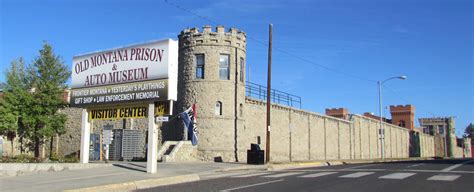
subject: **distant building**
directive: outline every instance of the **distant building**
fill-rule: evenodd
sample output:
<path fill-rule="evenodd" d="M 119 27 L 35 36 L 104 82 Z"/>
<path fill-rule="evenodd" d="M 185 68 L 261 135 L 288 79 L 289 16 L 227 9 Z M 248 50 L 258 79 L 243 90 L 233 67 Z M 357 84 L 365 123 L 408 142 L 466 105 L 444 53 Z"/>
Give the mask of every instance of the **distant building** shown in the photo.
<path fill-rule="evenodd" d="M 326 115 L 338 118 L 345 119 L 349 119 L 349 114 L 350 114 L 348 109 L 346 108 L 332 108 L 330 109 L 325 109 L 325 113 Z"/>
<path fill-rule="evenodd" d="M 393 124 L 402 127 L 407 128 L 411 130 L 414 130 L 415 126 L 414 125 L 414 121 L 415 107 L 412 105 L 399 105 L 395 106 L 393 105 L 391 106 L 390 107 L 390 111 L 392 118 L 393 119 L 390 119 L 383 117 L 382 120 L 387 123 Z M 349 117 L 350 113 L 348 109 L 346 108 L 329 108 L 324 111 L 326 115 L 347 120 Z M 362 115 L 369 118 L 374 119 L 379 121 L 380 117 L 367 112 Z"/>
<path fill-rule="evenodd" d="M 365 112 L 363 115 L 363 116 L 371 118 L 376 120 L 380 120 L 380 117 L 372 114 L 373 113 Z M 389 123 L 390 123 L 391 125 L 392 121 L 391 119 L 388 119 L 384 117 L 385 118 L 382 118 L 384 122 Z"/>
<path fill-rule="evenodd" d="M 466 128 L 465 130 L 468 130 L 468 133 L 466 133 L 469 139 L 470 138 L 471 140 L 471 152 L 473 159 L 474 157 L 474 124 L 470 123 Z"/>
<path fill-rule="evenodd" d="M 457 145 L 455 133 L 455 122 L 454 117 L 437 117 L 433 118 L 419 118 L 419 123 L 422 128 L 424 133 L 435 136 L 435 156 L 442 157 L 453 157 L 453 147 Z"/>
<path fill-rule="evenodd" d="M 414 122 L 415 118 L 414 117 L 415 111 L 415 107 L 412 105 L 396 105 L 398 106 L 391 105 L 390 107 L 390 111 L 392 118 L 392 124 L 407 128 L 411 130 L 415 129 Z"/>

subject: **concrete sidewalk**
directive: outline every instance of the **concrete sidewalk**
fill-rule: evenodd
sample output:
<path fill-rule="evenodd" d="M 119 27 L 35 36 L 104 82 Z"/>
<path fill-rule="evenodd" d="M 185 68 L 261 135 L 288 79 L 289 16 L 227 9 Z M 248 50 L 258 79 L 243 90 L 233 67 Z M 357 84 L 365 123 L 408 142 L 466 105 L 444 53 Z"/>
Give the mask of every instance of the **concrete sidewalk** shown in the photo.
<path fill-rule="evenodd" d="M 0 177 L 0 191 L 59 191 L 68 190 L 91 191 L 124 191 L 185 182 L 198 181 L 200 175 L 223 171 L 253 169 L 267 169 L 267 165 L 249 165 L 241 163 L 220 163 L 204 162 L 182 163 L 158 163 L 158 174 L 146 174 L 146 162 L 117 162 L 110 166 L 104 166 L 87 169 L 40 173 L 32 175 L 28 175 L 13 177 Z"/>

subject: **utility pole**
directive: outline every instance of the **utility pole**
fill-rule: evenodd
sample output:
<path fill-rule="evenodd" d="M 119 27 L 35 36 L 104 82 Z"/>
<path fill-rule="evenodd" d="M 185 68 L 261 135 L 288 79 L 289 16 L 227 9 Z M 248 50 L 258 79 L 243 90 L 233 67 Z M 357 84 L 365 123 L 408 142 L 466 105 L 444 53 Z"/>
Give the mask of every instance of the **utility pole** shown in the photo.
<path fill-rule="evenodd" d="M 266 159 L 266 163 L 269 163 L 270 159 L 270 134 L 271 126 L 270 121 L 271 101 L 271 73 L 272 53 L 272 29 L 273 25 L 271 23 L 269 26 L 269 38 L 268 57 L 268 63 L 267 82 L 267 104 L 266 133 L 266 156 L 265 154 Z"/>

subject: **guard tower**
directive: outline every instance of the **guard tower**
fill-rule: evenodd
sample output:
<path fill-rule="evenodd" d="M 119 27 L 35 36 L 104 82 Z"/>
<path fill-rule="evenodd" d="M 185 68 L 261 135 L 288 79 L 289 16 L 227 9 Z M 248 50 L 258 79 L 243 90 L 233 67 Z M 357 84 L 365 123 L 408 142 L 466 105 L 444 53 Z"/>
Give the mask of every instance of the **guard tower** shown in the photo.
<path fill-rule="evenodd" d="M 413 130 L 415 126 L 414 125 L 414 119 L 415 107 L 411 105 L 396 105 L 398 106 L 391 105 L 390 107 L 390 111 L 392 118 L 392 124 L 398 125 L 398 126 L 407 128 L 411 130 Z"/>
<path fill-rule="evenodd" d="M 244 122 L 242 117 L 242 113 L 245 102 L 245 73 L 246 51 L 246 34 L 234 28 L 230 28 L 226 33 L 224 26 L 219 26 L 213 31 L 210 26 L 204 26 L 201 33 L 197 28 L 185 29 L 178 36 L 179 40 L 178 91 L 178 99 L 177 108 L 178 112 L 185 110 L 196 103 L 198 134 L 198 154 L 203 160 L 212 161 L 238 161 L 237 152 L 237 134 L 239 129 L 243 128 Z"/>

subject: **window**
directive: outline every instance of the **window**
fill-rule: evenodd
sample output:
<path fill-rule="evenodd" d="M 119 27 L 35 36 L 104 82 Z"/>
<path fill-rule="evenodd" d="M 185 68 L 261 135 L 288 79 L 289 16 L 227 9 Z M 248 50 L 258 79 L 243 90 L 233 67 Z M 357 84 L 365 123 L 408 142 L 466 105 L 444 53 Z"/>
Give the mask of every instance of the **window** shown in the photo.
<path fill-rule="evenodd" d="M 196 56 L 195 54 L 196 61 L 195 59 L 196 65 L 196 79 L 204 79 L 204 67 L 205 63 L 204 56 L 203 54 L 197 54 Z"/>
<path fill-rule="evenodd" d="M 405 121 L 402 120 L 398 122 L 398 126 L 403 127 L 405 127 L 406 123 L 405 125 Z"/>
<path fill-rule="evenodd" d="M 423 133 L 428 134 L 429 134 L 429 128 L 427 126 L 423 126 Z"/>
<path fill-rule="evenodd" d="M 221 116 L 222 114 L 222 103 L 219 101 L 217 101 L 215 105 L 215 115 Z"/>
<path fill-rule="evenodd" d="M 428 125 L 429 133 L 430 135 L 434 135 L 434 130 L 433 125 Z"/>
<path fill-rule="evenodd" d="M 223 80 L 228 80 L 230 79 L 229 72 L 229 55 L 221 54 L 219 60 L 219 78 Z"/>
<path fill-rule="evenodd" d="M 240 81 L 243 82 L 244 82 L 245 79 L 244 78 L 245 61 L 244 58 L 241 57 L 240 60 L 240 73 L 239 71 L 240 77 Z"/>
<path fill-rule="evenodd" d="M 438 125 L 438 130 L 440 135 L 441 133 L 443 136 L 444 132 L 444 126 L 442 125 Z"/>

